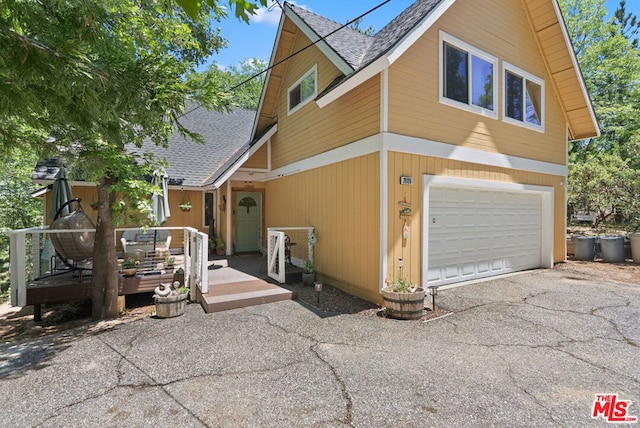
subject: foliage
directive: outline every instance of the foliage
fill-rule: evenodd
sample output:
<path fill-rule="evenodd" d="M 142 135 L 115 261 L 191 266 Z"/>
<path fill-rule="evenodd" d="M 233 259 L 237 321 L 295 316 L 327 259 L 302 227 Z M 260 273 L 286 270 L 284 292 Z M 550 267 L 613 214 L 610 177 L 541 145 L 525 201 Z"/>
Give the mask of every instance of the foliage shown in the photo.
<path fill-rule="evenodd" d="M 188 287 L 178 287 L 180 288 L 176 288 L 175 291 L 178 294 L 185 294 L 190 292 L 190 288 Z"/>
<path fill-rule="evenodd" d="M 636 201 L 638 197 L 636 189 L 640 188 L 640 180 L 638 173 L 640 166 L 640 109 L 636 108 L 640 100 L 640 53 L 637 36 L 640 27 L 636 17 L 626 12 L 625 2 L 621 0 L 620 5 L 612 18 L 608 19 L 605 0 L 561 0 L 560 3 L 574 47 L 601 130 L 601 137 L 571 143 L 569 156 L 568 213 L 579 211 L 597 211 L 596 225 L 612 216 L 626 223 L 640 216 Z"/>
<path fill-rule="evenodd" d="M 202 76 L 205 81 L 215 81 L 220 90 L 228 94 L 231 104 L 246 109 L 257 110 L 266 74 L 267 63 L 256 58 L 244 60 L 240 67 L 234 66 L 224 69 L 214 62 Z"/>
<path fill-rule="evenodd" d="M 184 202 L 179 205 L 179 207 L 180 209 L 185 210 L 190 210 L 192 208 L 192 204 L 189 202 Z"/>
<path fill-rule="evenodd" d="M 221 238 L 220 237 L 216 237 L 215 241 L 215 245 L 216 249 L 224 250 L 226 247 L 225 241 Z"/>
<path fill-rule="evenodd" d="M 30 176 L 37 159 L 32 153 L 19 147 L 10 150 L 0 160 L 0 231 L 20 229 L 42 225 L 42 204 L 40 200 L 31 196 L 32 191 L 37 190 Z M 0 232 L 0 294 L 6 293 L 10 287 L 9 268 L 9 236 Z"/>
<path fill-rule="evenodd" d="M 137 268 L 140 262 L 132 258 L 127 258 L 123 261 L 122 266 L 124 269 L 128 269 Z"/>
<path fill-rule="evenodd" d="M 126 145 L 140 146 L 145 139 L 164 146 L 175 129 L 187 136 L 198 138 L 182 126 L 180 119 L 190 98 L 209 108 L 224 109 L 229 100 L 213 86 L 201 80 L 195 70 L 226 43 L 211 23 L 226 15 L 216 0 L 208 0 L 198 5 L 197 12 L 189 15 L 175 3 L 163 1 L 138 2 L 134 0 L 88 0 L 81 2 L 25 2 L 17 0 L 3 0 L 0 11 L 0 111 L 0 152 L 6 153 L 19 146 L 30 147 L 40 158 L 65 156 L 83 166 L 85 180 L 97 182 L 98 212 L 92 282 L 93 319 L 117 316 L 117 262 L 115 245 L 113 241 L 115 222 L 131 211 L 134 218 L 144 217 L 152 186 L 143 179 L 159 165 L 156 159 L 146 153 L 128 154 Z M 257 7 L 257 3 L 243 0 L 230 0 L 237 15 L 244 19 Z"/>
<path fill-rule="evenodd" d="M 303 268 L 303 272 L 306 274 L 313 274 L 315 271 L 313 261 L 309 260 L 306 260 Z"/>
<path fill-rule="evenodd" d="M 419 287 L 416 285 L 411 283 L 408 279 L 399 277 L 386 277 L 384 290 L 387 291 L 402 293 L 409 293 L 416 292 Z"/>
<path fill-rule="evenodd" d="M 170 267 L 174 266 L 175 262 L 175 257 L 173 256 L 168 256 L 165 261 L 167 265 L 168 266 Z"/>

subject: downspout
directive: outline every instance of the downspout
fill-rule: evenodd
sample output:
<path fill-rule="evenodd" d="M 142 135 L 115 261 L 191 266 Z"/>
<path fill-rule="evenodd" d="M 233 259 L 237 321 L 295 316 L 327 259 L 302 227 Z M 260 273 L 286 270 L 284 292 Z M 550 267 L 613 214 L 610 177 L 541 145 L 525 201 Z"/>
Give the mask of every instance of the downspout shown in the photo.
<path fill-rule="evenodd" d="M 231 225 L 232 213 L 231 215 L 232 209 L 231 205 L 232 199 L 232 195 L 231 178 L 227 182 L 227 201 L 226 214 L 227 218 L 226 225 L 226 246 L 225 251 L 226 249 L 226 255 L 231 255 Z"/>
<path fill-rule="evenodd" d="M 381 72 L 381 91 L 380 124 L 380 131 L 382 135 L 382 143 L 380 153 L 380 251 L 380 260 L 379 289 L 381 290 L 384 285 L 384 279 L 388 270 L 388 256 L 387 252 L 388 244 L 388 168 L 388 154 L 386 146 L 386 133 L 388 133 L 388 77 L 389 79 L 388 67 Z"/>

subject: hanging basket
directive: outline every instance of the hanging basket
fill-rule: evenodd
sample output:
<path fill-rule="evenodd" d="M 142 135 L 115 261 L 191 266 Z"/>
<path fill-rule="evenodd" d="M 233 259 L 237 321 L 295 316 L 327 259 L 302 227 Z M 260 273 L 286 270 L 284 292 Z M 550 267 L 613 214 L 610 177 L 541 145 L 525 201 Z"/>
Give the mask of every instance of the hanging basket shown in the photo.
<path fill-rule="evenodd" d="M 381 291 L 387 315 L 390 317 L 405 320 L 412 320 L 419 319 L 423 315 L 424 305 L 425 290 L 420 288 L 415 292 L 395 292 L 383 290 Z"/>

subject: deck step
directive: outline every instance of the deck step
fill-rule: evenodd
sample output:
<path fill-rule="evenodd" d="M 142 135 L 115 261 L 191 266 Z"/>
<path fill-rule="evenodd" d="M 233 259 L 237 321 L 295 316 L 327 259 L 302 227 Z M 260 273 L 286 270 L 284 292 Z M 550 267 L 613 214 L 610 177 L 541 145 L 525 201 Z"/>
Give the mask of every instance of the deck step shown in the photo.
<path fill-rule="evenodd" d="M 229 310 L 286 300 L 291 300 L 296 298 L 295 293 L 264 281 L 256 278 L 257 279 L 218 284 L 211 284 L 208 293 L 202 296 L 201 304 L 204 310 L 208 313 Z"/>

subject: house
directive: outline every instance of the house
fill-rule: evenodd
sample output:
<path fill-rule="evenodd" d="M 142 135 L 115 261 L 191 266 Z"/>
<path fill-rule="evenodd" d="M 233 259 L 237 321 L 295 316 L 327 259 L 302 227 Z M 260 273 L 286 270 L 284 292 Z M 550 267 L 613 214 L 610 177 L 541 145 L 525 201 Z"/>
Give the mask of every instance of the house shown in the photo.
<path fill-rule="evenodd" d="M 171 216 L 163 226 L 172 227 L 189 226 L 211 235 L 219 236 L 220 231 L 216 219 L 220 217 L 220 204 L 216 199 L 216 194 L 212 186 L 205 183 L 219 178 L 248 147 L 256 111 L 240 109 L 234 109 L 228 112 L 219 112 L 192 105 L 179 120 L 185 127 L 203 137 L 202 143 L 183 137 L 177 130 L 169 140 L 167 147 L 160 147 L 149 141 L 144 143 L 140 149 L 132 146 L 127 149 L 132 152 L 151 153 L 158 159 L 167 159 L 168 165 L 165 169 L 168 175 L 169 201 Z M 72 181 L 73 195 L 82 199 L 85 212 L 96 222 L 97 212 L 90 209 L 90 204 L 98 199 L 95 184 L 80 180 Z M 49 185 L 53 182 L 61 164 L 59 158 L 38 163 L 32 175 L 33 180 L 38 183 Z M 45 223 L 51 222 L 47 215 L 51 201 L 50 185 L 38 193 L 44 198 Z M 180 210 L 179 205 L 189 201 L 193 207 L 188 211 Z M 180 237 L 176 236 L 173 241 L 176 246 L 180 246 Z"/>
<path fill-rule="evenodd" d="M 292 4 L 285 3 L 251 139 L 250 146 L 224 174 L 207 179 L 204 186 L 213 186 L 227 211 L 221 216 L 222 234 L 231 243 L 249 227 L 263 235 L 268 227 L 313 226 L 316 234 L 315 261 L 318 278 L 371 301 L 381 301 L 380 292 L 386 276 L 402 276 L 425 286 L 444 286 L 517 271 L 551 267 L 565 258 L 567 142 L 598 136 L 600 131 L 556 0 L 495 1 L 418 0 L 373 36 L 365 35 Z M 246 197 L 254 199 L 256 215 L 250 220 L 235 221 L 235 210 Z"/>

